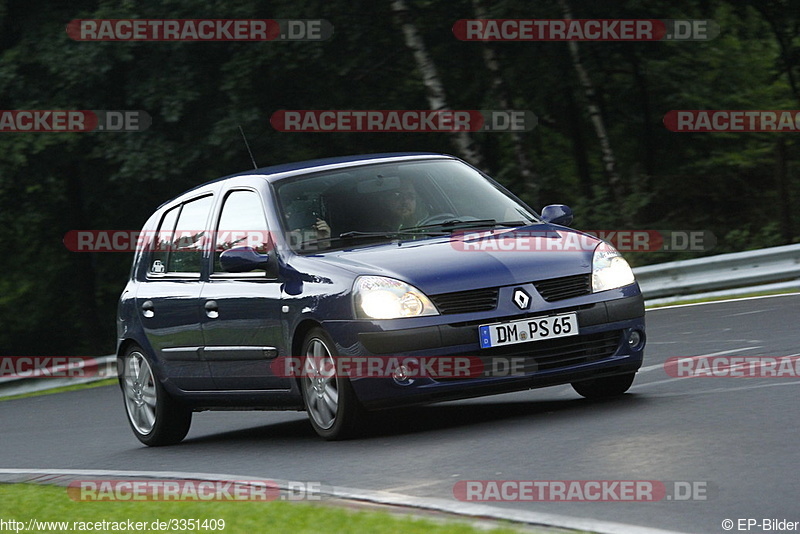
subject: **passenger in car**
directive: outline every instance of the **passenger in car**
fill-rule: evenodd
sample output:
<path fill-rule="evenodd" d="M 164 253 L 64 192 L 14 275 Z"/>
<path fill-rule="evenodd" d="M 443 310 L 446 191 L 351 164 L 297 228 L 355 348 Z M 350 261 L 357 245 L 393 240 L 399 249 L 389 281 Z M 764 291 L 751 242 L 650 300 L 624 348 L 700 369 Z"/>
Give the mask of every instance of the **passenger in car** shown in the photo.
<path fill-rule="evenodd" d="M 327 222 L 321 218 L 316 212 L 308 213 L 302 213 L 301 203 L 295 203 L 288 207 L 285 214 L 286 224 L 288 229 L 287 234 L 287 240 L 294 246 L 298 246 L 302 247 L 306 243 L 315 243 L 319 244 L 319 240 L 326 240 L 330 238 L 331 234 L 331 229 Z"/>
<path fill-rule="evenodd" d="M 396 231 L 417 226 L 419 220 L 424 217 L 418 206 L 418 193 L 411 180 L 403 179 L 394 190 L 360 196 L 358 210 L 362 220 L 352 230 L 366 232 Z M 303 212 L 303 205 L 299 203 L 289 207 L 286 212 L 287 226 L 292 229 L 286 234 L 292 245 L 306 248 L 311 244 L 325 248 L 326 242 L 322 241 L 330 238 L 332 231 L 327 221 L 319 217 L 316 212 Z"/>

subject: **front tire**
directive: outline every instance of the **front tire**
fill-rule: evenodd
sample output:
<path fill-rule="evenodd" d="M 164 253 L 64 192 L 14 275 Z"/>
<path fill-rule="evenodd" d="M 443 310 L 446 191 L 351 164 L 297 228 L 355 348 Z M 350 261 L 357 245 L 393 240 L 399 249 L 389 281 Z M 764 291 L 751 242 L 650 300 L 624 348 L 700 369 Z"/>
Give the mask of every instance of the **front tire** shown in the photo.
<path fill-rule="evenodd" d="M 187 434 L 191 424 L 192 414 L 191 410 L 172 398 L 163 387 L 157 378 L 148 359 L 140 347 L 132 346 L 125 353 L 120 362 L 119 382 L 121 387 L 129 423 L 137 439 L 144 444 L 150 446 L 170 445 L 180 442 Z"/>
<path fill-rule="evenodd" d="M 571 384 L 574 390 L 582 396 L 588 399 L 594 399 L 609 398 L 619 396 L 623 394 L 631 387 L 636 373 L 633 372 L 624 374 L 607 377 L 593 379 L 577 382 Z"/>
<path fill-rule="evenodd" d="M 329 335 L 322 328 L 314 328 L 307 334 L 303 343 L 303 371 L 299 381 L 307 412 L 312 426 L 317 434 L 327 440 L 340 440 L 355 436 L 359 428 L 359 423 L 363 421 L 364 410 L 357 398 L 348 377 L 339 375 L 336 371 L 336 354 L 335 345 Z"/>

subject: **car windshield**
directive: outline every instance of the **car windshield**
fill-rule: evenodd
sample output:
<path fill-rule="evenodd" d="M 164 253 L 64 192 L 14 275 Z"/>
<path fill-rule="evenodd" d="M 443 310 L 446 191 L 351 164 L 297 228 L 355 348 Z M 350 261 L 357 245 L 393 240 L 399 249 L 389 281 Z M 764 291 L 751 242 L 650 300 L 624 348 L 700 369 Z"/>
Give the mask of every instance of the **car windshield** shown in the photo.
<path fill-rule="evenodd" d="M 394 239 L 417 239 L 435 235 L 445 235 L 456 230 L 502 226 L 521 226 L 539 222 L 531 211 L 466 164 L 455 160 L 419 160 L 387 164 L 377 164 L 279 181 L 276 187 L 287 241 L 294 250 L 304 252 L 344 248 Z"/>

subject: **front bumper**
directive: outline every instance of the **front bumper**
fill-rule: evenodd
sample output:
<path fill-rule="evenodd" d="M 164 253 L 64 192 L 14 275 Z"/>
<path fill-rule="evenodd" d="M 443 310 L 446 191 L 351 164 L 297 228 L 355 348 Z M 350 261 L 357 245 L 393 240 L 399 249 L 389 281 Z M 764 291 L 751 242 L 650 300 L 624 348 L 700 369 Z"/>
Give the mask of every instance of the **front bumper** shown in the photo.
<path fill-rule="evenodd" d="M 472 361 L 480 361 L 487 372 L 483 375 L 457 378 L 417 378 L 401 380 L 390 377 L 350 378 L 360 402 L 369 408 L 373 409 L 459 399 L 568 383 L 605 376 L 634 372 L 642 365 L 645 340 L 644 306 L 641 293 L 614 299 L 561 307 L 554 307 L 511 316 L 495 316 L 449 322 L 456 317 L 440 316 L 429 318 L 439 323 L 405 328 L 401 321 L 365 321 L 345 322 L 333 321 L 324 325 L 336 342 L 338 354 L 345 356 L 417 357 L 467 356 Z M 485 349 L 478 344 L 478 325 L 483 324 L 566 313 L 577 313 L 580 335 Z M 640 341 L 631 344 L 631 333 L 639 333 Z M 512 360 L 514 372 L 509 371 Z"/>

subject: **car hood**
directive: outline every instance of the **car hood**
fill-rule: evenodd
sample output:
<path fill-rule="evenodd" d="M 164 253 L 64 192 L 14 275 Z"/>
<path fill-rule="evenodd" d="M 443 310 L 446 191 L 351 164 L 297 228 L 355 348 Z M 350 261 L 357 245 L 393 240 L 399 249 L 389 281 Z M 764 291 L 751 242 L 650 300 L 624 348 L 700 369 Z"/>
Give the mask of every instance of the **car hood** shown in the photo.
<path fill-rule="evenodd" d="M 355 275 L 380 275 L 399 279 L 411 284 L 429 295 L 489 287 L 509 285 L 591 272 L 593 249 L 601 242 L 597 238 L 565 227 L 542 224 L 513 229 L 459 231 L 450 236 L 428 238 L 422 240 L 394 242 L 341 251 L 333 251 L 303 258 L 315 263 L 318 268 L 320 260 L 329 266 L 347 270 Z"/>

